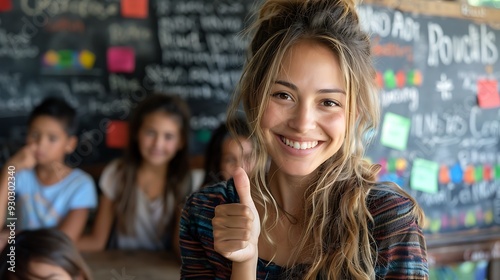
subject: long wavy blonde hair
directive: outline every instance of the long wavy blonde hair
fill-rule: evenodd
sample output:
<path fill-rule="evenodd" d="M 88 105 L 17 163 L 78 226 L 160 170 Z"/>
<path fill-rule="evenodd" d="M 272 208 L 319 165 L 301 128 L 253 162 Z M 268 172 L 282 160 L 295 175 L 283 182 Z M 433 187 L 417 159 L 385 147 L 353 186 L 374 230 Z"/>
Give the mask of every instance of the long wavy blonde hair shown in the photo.
<path fill-rule="evenodd" d="M 252 195 L 256 203 L 263 208 L 261 235 L 271 244 L 276 244 L 268 232 L 279 223 L 279 208 L 266 183 L 266 167 L 268 159 L 260 123 L 269 100 L 269 93 L 281 66 L 281 62 L 289 49 L 301 40 L 312 40 L 327 47 L 338 56 L 347 92 L 346 121 L 346 135 L 344 144 L 337 153 L 327 160 L 318 168 L 313 180 L 306 189 L 304 200 L 305 204 L 303 217 L 309 217 L 300 223 L 303 228 L 298 244 L 289 260 L 288 266 L 293 268 L 302 254 L 312 255 L 312 260 L 304 279 L 375 279 L 374 269 L 377 255 L 370 229 L 373 219 L 366 205 L 366 199 L 371 189 L 375 187 L 376 177 L 380 167 L 369 163 L 363 159 L 365 148 L 378 127 L 380 115 L 377 89 L 375 83 L 375 71 L 372 61 L 369 36 L 361 28 L 353 0 L 269 0 L 262 5 L 255 23 L 248 31 L 253 35 L 248 52 L 248 56 L 238 88 L 228 112 L 229 117 L 237 115 L 242 103 L 252 134 L 256 167 L 250 176 L 252 184 Z M 419 207 L 415 207 L 413 214 L 420 218 L 424 217 Z M 394 190 L 409 197 L 395 185 Z"/>

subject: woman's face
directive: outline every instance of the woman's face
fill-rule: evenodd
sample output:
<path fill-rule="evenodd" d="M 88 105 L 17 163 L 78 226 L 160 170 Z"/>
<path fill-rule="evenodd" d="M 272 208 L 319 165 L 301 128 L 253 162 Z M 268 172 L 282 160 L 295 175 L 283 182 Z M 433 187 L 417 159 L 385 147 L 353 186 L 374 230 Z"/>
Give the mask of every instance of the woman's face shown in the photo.
<path fill-rule="evenodd" d="M 155 166 L 167 164 L 171 160 L 173 159 L 179 149 L 183 147 L 180 124 L 178 120 L 170 115 L 160 111 L 148 114 L 144 118 L 139 132 L 138 139 L 139 149 L 143 159 L 147 163 Z"/>
<path fill-rule="evenodd" d="M 343 143 L 346 131 L 345 109 L 346 105 L 346 89 L 337 56 L 329 49 L 323 45 L 312 41 L 301 41 L 290 49 L 286 54 L 282 62 L 281 68 L 269 94 L 271 98 L 260 122 L 264 135 L 266 148 L 272 160 L 272 164 L 282 172 L 291 176 L 305 176 L 310 174 L 339 150 Z"/>
<path fill-rule="evenodd" d="M 231 177 L 234 171 L 238 167 L 242 167 L 247 173 L 251 172 L 254 166 L 254 162 L 251 160 L 252 144 L 250 141 L 242 137 L 238 137 L 242 147 L 231 137 L 227 137 L 223 142 L 222 147 L 221 164 L 220 168 L 222 177 L 227 180 Z"/>

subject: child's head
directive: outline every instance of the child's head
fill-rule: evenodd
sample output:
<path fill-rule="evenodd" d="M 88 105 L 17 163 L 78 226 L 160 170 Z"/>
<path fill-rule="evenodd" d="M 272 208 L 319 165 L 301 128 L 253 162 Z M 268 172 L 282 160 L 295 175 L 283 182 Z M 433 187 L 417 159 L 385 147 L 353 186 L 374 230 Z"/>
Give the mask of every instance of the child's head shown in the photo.
<path fill-rule="evenodd" d="M 143 163 L 156 166 L 161 165 L 169 165 L 178 161 L 188 161 L 189 117 L 189 110 L 185 102 L 177 96 L 171 96 L 156 94 L 149 96 L 138 105 L 133 114 L 130 122 L 129 145 L 129 156 L 140 164 Z"/>
<path fill-rule="evenodd" d="M 214 132 L 206 148 L 205 159 L 205 177 L 203 181 L 204 186 L 213 183 L 229 179 L 236 167 L 243 167 L 247 173 L 251 173 L 254 164 L 251 155 L 253 149 L 251 140 L 249 139 L 250 135 L 250 131 L 245 121 L 239 117 L 229 122 L 233 123 L 235 130 L 235 135 L 231 135 L 226 123 L 222 123 Z"/>
<path fill-rule="evenodd" d="M 76 111 L 63 99 L 54 97 L 50 97 L 45 99 L 37 106 L 32 111 L 28 119 L 28 132 L 26 141 L 28 145 L 32 145 L 36 146 L 35 153 L 35 157 L 38 164 L 49 164 L 53 162 L 63 162 L 66 155 L 74 151 L 77 144 L 77 122 Z"/>
<path fill-rule="evenodd" d="M 15 243 L 11 245 L 7 244 L 0 256 L 0 279 L 11 280 L 40 279 L 88 280 L 91 280 L 91 274 L 83 259 L 70 239 L 63 233 L 56 229 L 40 229 L 38 230 L 26 231 L 16 234 Z M 9 255 L 13 251 L 16 257 L 13 260 Z M 9 270 L 14 264 L 15 272 Z"/>
<path fill-rule="evenodd" d="M 341 71 L 341 81 L 345 88 L 346 95 L 345 114 L 345 134 L 341 148 L 324 164 L 330 171 L 342 165 L 347 168 L 342 171 L 357 169 L 364 152 L 364 144 L 378 124 L 379 110 L 375 82 L 375 70 L 372 64 L 369 35 L 362 31 L 356 11 L 354 1 L 339 0 L 327 1 L 290 1 L 272 0 L 265 2 L 260 10 L 259 17 L 254 26 L 254 35 L 250 44 L 249 55 L 234 101 L 229 111 L 229 116 L 237 114 L 241 102 L 252 130 L 255 132 L 257 161 L 256 170 L 263 171 L 267 162 L 266 140 L 261 125 L 272 96 L 272 89 L 278 77 L 281 73 L 284 65 L 292 55 L 295 46 L 307 41 L 327 49 L 335 56 Z"/>

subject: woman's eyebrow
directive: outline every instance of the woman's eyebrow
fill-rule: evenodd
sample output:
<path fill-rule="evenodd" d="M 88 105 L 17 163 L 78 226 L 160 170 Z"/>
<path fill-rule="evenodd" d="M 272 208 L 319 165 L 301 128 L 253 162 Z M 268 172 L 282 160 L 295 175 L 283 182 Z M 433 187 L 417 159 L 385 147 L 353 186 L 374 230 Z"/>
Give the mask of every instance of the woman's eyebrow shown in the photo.
<path fill-rule="evenodd" d="M 286 81 L 280 80 L 276 80 L 275 82 L 276 84 L 280 84 L 289 88 L 296 91 L 298 90 L 298 87 L 292 83 Z"/>
<path fill-rule="evenodd" d="M 292 83 L 286 81 L 280 80 L 276 80 L 275 82 L 276 84 L 280 84 L 289 88 L 295 91 L 299 90 L 298 89 L 298 87 Z M 332 88 L 334 89 L 322 89 L 318 90 L 318 93 L 341 93 L 346 94 L 346 92 L 344 90 L 336 88 Z"/>

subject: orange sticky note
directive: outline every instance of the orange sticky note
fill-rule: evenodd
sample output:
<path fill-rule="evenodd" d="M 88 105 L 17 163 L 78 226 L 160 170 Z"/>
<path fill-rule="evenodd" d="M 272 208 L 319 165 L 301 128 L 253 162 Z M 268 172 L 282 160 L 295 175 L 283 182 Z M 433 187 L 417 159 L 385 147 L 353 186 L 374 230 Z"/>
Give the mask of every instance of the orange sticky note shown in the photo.
<path fill-rule="evenodd" d="M 442 165 L 439 170 L 439 183 L 443 184 L 447 184 L 451 181 L 448 167 L 446 165 Z"/>
<path fill-rule="evenodd" d="M 148 17 L 148 0 L 122 0 L 121 3 L 121 13 L 123 17 L 134 18 L 138 18 L 143 19 Z"/>
<path fill-rule="evenodd" d="M 496 80 L 486 79 L 482 79 L 477 81 L 477 95 L 479 107 L 484 108 L 493 108 L 500 107 L 500 96 L 498 90 L 498 83 Z"/>
<path fill-rule="evenodd" d="M 129 133 L 128 124 L 126 121 L 113 120 L 108 122 L 106 133 L 106 146 L 110 148 L 123 148 L 127 146 L 128 142 L 128 137 Z"/>
<path fill-rule="evenodd" d="M 0 0 L 0 12 L 7 12 L 12 10 L 12 1 L 10 0 Z"/>
<path fill-rule="evenodd" d="M 107 67 L 109 72 L 132 73 L 135 69 L 135 52 L 133 48 L 129 47 L 110 47 L 107 51 Z"/>
<path fill-rule="evenodd" d="M 475 171 L 474 167 L 469 165 L 466 169 L 464 174 L 464 178 L 463 181 L 468 184 L 473 184 L 475 181 Z"/>

